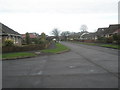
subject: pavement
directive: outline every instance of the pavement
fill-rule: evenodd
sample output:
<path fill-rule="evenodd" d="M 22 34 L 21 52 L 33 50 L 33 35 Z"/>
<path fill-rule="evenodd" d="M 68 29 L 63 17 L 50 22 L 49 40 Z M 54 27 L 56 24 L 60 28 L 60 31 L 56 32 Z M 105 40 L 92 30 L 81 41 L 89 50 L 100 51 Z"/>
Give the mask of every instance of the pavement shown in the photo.
<path fill-rule="evenodd" d="M 47 55 L 32 58 L 28 58 L 24 59 L 2 61 L 2 66 L 3 74 L 2 82 L 3 88 L 118 88 L 118 50 L 114 49 L 101 47 L 95 46 L 91 46 L 78 44 L 66 42 L 60 42 L 63 44 L 67 46 L 71 49 L 69 52 L 61 53 L 63 54 Z"/>

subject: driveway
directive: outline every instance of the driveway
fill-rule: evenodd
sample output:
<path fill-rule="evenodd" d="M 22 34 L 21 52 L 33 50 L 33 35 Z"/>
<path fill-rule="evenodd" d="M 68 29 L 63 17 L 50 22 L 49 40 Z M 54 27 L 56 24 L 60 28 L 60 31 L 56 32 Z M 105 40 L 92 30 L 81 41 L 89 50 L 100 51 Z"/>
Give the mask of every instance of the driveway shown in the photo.
<path fill-rule="evenodd" d="M 95 46 L 82 45 L 73 43 L 63 42 L 61 43 L 71 48 L 71 51 L 66 53 L 51 55 L 47 55 L 33 58 L 5 61 L 1 62 L 3 63 L 3 88 L 117 88 L 118 86 L 118 51 L 114 49 L 107 48 Z"/>

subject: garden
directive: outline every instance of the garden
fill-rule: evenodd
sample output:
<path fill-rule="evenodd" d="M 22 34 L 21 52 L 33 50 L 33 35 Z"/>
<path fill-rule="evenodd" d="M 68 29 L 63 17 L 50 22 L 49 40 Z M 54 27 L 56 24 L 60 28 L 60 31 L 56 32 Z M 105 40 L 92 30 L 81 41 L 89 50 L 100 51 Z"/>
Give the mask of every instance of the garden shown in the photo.
<path fill-rule="evenodd" d="M 22 41 L 22 45 L 18 46 L 14 44 L 13 40 L 9 39 L 5 40 L 5 41 L 2 46 L 2 59 L 12 59 L 26 57 L 31 57 L 36 56 L 36 54 L 30 51 L 32 51 L 42 50 L 48 48 L 51 43 L 51 41 L 48 41 L 46 38 L 45 32 L 44 34 L 43 32 L 40 36 L 40 38 L 35 38 L 34 40 L 30 38 L 28 33 L 26 33 L 26 37 L 25 40 Z M 36 42 L 33 41 L 37 40 L 36 41 Z"/>

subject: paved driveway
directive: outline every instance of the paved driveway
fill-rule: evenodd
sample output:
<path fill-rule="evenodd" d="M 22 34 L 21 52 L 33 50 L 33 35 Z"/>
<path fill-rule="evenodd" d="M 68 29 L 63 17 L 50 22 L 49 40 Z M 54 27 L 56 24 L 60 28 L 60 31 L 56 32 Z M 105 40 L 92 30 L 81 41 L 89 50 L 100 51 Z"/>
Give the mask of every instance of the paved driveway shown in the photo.
<path fill-rule="evenodd" d="M 62 42 L 62 43 L 72 49 L 71 50 L 70 52 L 62 53 L 63 54 L 50 55 L 42 56 L 34 58 L 22 59 L 17 60 L 3 61 L 3 88 L 117 88 L 118 86 L 118 74 L 117 76 L 118 70 L 118 51 L 114 49 L 105 48 L 101 47 L 93 46 L 81 45 L 73 43 Z"/>

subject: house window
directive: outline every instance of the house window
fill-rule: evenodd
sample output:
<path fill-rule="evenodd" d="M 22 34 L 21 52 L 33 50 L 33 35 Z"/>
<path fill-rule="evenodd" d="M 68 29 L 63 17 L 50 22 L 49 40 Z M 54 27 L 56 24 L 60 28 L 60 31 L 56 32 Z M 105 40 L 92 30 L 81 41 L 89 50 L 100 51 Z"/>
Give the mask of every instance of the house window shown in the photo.
<path fill-rule="evenodd" d="M 104 29 L 101 30 L 104 31 Z"/>

